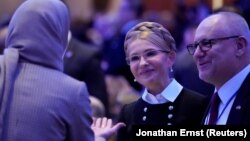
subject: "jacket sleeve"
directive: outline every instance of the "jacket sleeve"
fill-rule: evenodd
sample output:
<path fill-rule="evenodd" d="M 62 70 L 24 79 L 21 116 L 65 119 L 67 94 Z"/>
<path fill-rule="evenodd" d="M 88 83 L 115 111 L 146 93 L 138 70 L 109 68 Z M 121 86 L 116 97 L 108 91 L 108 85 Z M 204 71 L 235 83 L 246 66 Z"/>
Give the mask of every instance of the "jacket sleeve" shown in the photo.
<path fill-rule="evenodd" d="M 91 106 L 90 107 L 89 93 L 88 93 L 86 85 L 84 84 L 79 90 L 75 99 L 75 102 L 71 103 L 74 104 L 74 108 L 72 110 L 72 120 L 70 121 L 68 129 L 70 141 L 94 141 L 94 134 L 91 128 L 92 120 L 92 116 L 91 118 L 92 113 Z"/>

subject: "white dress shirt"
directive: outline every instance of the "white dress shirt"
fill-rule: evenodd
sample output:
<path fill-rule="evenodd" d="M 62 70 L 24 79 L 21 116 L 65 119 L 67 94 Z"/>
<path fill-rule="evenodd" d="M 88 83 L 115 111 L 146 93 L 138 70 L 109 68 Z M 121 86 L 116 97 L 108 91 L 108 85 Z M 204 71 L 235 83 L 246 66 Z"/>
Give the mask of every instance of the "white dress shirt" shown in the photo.
<path fill-rule="evenodd" d="M 175 100 L 178 96 L 183 88 L 184 87 L 180 84 L 174 79 L 172 79 L 172 80 L 168 86 L 160 93 L 155 96 L 154 95 L 149 93 L 146 88 L 143 93 L 142 98 L 145 102 L 152 104 L 160 104 L 165 103 L 169 101 L 174 102 Z"/>
<path fill-rule="evenodd" d="M 218 92 L 218 96 L 220 97 L 221 102 L 219 106 L 219 112 L 217 121 L 217 125 L 225 125 L 227 121 L 228 117 L 234 101 L 238 90 L 249 73 L 250 71 L 250 64 L 247 66 L 233 77 L 223 85 L 222 86 L 219 90 L 214 90 Z M 207 125 L 209 117 L 210 116 L 208 112 L 207 118 L 206 116 L 205 124 Z"/>

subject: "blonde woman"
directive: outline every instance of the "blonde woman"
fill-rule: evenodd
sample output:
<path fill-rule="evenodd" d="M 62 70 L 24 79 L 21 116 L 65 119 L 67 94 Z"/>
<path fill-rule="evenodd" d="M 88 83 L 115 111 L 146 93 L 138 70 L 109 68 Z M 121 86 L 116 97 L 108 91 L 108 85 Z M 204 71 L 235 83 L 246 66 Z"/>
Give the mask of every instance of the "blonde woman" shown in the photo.
<path fill-rule="evenodd" d="M 131 140 L 131 133 L 132 125 L 193 125 L 200 125 L 208 102 L 207 98 L 203 95 L 185 88 L 174 79 L 171 75 L 172 67 L 175 62 L 176 54 L 176 48 L 175 41 L 170 32 L 161 25 L 153 22 L 142 22 L 133 27 L 126 35 L 124 47 L 127 62 L 136 81 L 145 87 L 142 97 L 130 104 L 124 106 L 120 114 L 119 121 L 124 122 L 127 126 L 121 129 L 118 133 L 117 140 L 120 141 L 124 140 L 125 141 Z"/>

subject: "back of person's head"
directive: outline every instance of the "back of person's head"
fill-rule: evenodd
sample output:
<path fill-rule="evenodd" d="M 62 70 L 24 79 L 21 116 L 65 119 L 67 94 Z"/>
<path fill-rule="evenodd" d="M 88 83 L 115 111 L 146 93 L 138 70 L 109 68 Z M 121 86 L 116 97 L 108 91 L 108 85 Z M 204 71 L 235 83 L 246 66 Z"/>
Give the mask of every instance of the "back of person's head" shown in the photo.
<path fill-rule="evenodd" d="M 141 22 L 128 31 L 127 35 L 126 36 L 124 46 L 125 52 L 127 52 L 127 48 L 129 44 L 138 39 L 148 40 L 150 42 L 165 50 L 169 50 L 176 51 L 176 44 L 174 39 L 169 31 L 160 24 L 159 23 L 151 22 Z"/>
<path fill-rule="evenodd" d="M 63 55 L 65 51 L 67 44 L 67 38 L 69 27 L 69 23 L 70 19 L 67 7 L 59 0 L 27 0 L 22 3 L 15 12 L 10 22 L 9 27 L 9 32 L 6 38 L 6 48 L 14 48 L 18 50 L 20 58 L 24 61 L 45 66 L 51 68 L 61 70 L 63 69 Z"/>

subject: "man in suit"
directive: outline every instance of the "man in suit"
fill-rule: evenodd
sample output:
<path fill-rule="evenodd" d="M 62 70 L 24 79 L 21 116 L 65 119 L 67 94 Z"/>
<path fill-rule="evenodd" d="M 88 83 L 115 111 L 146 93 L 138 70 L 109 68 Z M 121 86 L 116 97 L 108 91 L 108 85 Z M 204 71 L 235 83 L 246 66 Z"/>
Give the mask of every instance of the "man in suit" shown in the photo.
<path fill-rule="evenodd" d="M 100 119 L 95 122 L 91 130 L 92 121 L 89 97 L 85 83 L 74 79 L 68 76 L 63 73 L 63 57 L 67 44 L 67 38 L 69 26 L 69 15 L 67 7 L 60 0 L 27 0 L 22 3 L 15 12 L 10 22 L 8 29 L 8 33 L 6 37 L 6 48 L 3 55 L 0 56 L 0 134 L 0 140 L 3 141 L 83 141 L 93 141 L 94 137 L 93 128 L 96 135 L 103 135 L 104 138 L 108 137 L 111 133 L 115 132 L 117 128 L 112 128 L 111 120 L 104 119 L 103 123 Z M 100 122 L 106 131 L 99 130 Z"/>
<path fill-rule="evenodd" d="M 198 27 L 195 34 L 194 43 L 187 46 L 189 52 L 193 57 L 198 69 L 200 78 L 205 81 L 214 85 L 215 87 L 215 92 L 219 95 L 218 109 L 217 107 L 218 113 L 213 124 L 220 125 L 250 125 L 250 77 L 250 33 L 248 24 L 243 17 L 238 14 L 231 12 L 219 12 L 208 17 L 201 22 Z M 203 123 L 207 125 L 212 117 L 211 107 L 210 105 Z"/>
<path fill-rule="evenodd" d="M 78 40 L 74 37 L 72 36 L 71 32 L 69 32 L 68 39 L 69 42 L 67 50 L 65 54 L 64 61 L 64 72 L 78 80 L 83 81 L 85 82 L 88 88 L 89 94 L 99 99 L 103 104 L 105 108 L 105 112 L 107 116 L 109 115 L 108 98 L 108 96 L 104 77 L 104 73 L 101 67 L 102 54 L 101 53 L 99 49 L 94 46 L 82 42 Z"/>

